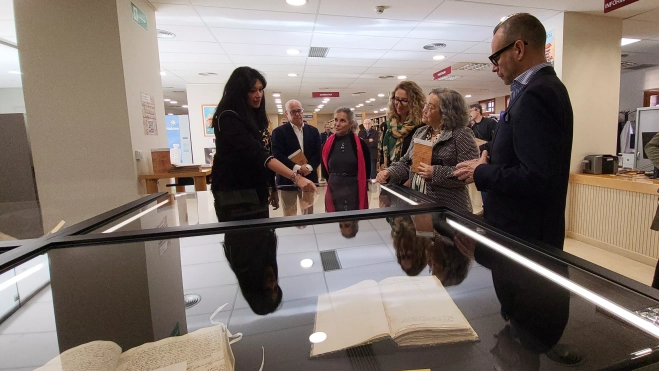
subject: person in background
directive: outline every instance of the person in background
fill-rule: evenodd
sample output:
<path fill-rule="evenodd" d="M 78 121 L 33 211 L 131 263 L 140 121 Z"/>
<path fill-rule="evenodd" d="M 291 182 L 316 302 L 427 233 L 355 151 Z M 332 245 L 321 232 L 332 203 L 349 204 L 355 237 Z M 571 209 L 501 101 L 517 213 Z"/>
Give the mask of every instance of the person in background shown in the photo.
<path fill-rule="evenodd" d="M 391 94 L 391 99 L 389 105 L 387 121 L 379 145 L 379 162 L 382 169 L 386 169 L 392 163 L 399 161 L 406 153 L 409 147 L 415 132 L 420 127 L 424 125 L 422 121 L 423 109 L 425 102 L 425 96 L 421 88 L 415 82 L 409 81 L 402 81 L 395 88 Z"/>
<path fill-rule="evenodd" d="M 328 138 L 333 134 L 331 130 L 331 126 L 328 122 L 324 127 L 325 131 L 322 133 L 320 133 L 321 147 L 322 150 L 322 146 L 323 148 Z"/>
<path fill-rule="evenodd" d="M 296 100 L 290 100 L 285 104 L 288 123 L 273 130 L 272 137 L 272 153 L 276 159 L 313 183 L 319 183 L 317 170 L 321 160 L 321 148 L 319 131 L 313 126 L 303 122 L 303 111 L 301 103 Z M 276 185 L 280 188 L 282 197 L 285 215 L 297 215 L 297 199 L 302 197 L 302 191 L 295 188 L 292 180 L 285 176 L 276 175 Z M 307 165 L 298 165 L 292 161 L 289 156 L 300 150 L 307 160 Z M 312 213 L 313 210 L 305 209 L 302 214 Z"/>
<path fill-rule="evenodd" d="M 650 161 L 651 161 L 655 168 L 659 168 L 659 134 L 657 134 L 644 146 L 645 153 Z M 659 262 L 656 267 L 652 284 L 653 288 L 659 289 Z M 659 204 L 651 227 L 652 230 L 659 231 Z"/>
<path fill-rule="evenodd" d="M 322 151 L 322 158 L 323 172 L 328 184 L 325 197 L 326 212 L 357 210 L 368 209 L 368 196 L 367 179 L 370 172 L 370 155 L 366 143 L 352 132 L 355 122 L 354 112 L 345 106 L 335 110 L 335 134 L 329 137 Z M 341 227 L 342 235 L 347 238 L 353 237 L 357 230 L 353 224 L 352 226 Z"/>
<path fill-rule="evenodd" d="M 392 163 L 389 168 L 381 171 L 377 176 L 377 182 L 382 183 L 390 182 L 397 184 L 406 179 L 411 179 L 411 188 L 426 194 L 457 210 L 472 212 L 472 208 L 466 183 L 456 178 L 453 174 L 458 163 L 478 158 L 478 150 L 472 131 L 467 127 L 468 119 L 467 106 L 461 94 L 452 90 L 438 88 L 432 90 L 429 95 L 423 111 L 423 122 L 428 125 L 417 130 L 413 137 L 432 142 L 432 155 L 431 164 L 420 163 L 417 174 L 412 171 L 415 143 L 413 142 L 405 155 L 397 162 Z"/>
<path fill-rule="evenodd" d="M 552 65 L 546 62 L 545 50 L 546 34 L 545 28 L 538 19 L 528 13 L 519 13 L 507 17 L 495 27 L 491 45 L 493 53 L 489 58 L 493 65 L 492 69 L 507 85 L 511 85 L 511 97 L 509 107 L 498 124 L 495 136 L 490 145 L 491 151 L 483 151 L 480 159 L 459 163 L 455 174 L 461 181 L 474 182 L 479 191 L 486 191 L 488 196 L 484 200 L 484 217 L 491 225 L 519 238 L 563 249 L 565 234 L 565 212 L 573 134 L 573 112 L 567 89 L 557 76 Z"/>
<path fill-rule="evenodd" d="M 282 118 L 280 121 L 279 126 L 281 126 L 287 123 L 288 123 L 288 118 Z"/>
<path fill-rule="evenodd" d="M 470 106 L 469 113 L 470 117 L 473 122 L 471 128 L 476 138 L 484 141 L 489 143 L 492 140 L 497 123 L 494 119 L 488 118 L 482 116 L 482 106 L 479 104 L 474 104 Z M 487 143 L 480 146 L 479 149 L 481 152 L 488 149 Z"/>
<path fill-rule="evenodd" d="M 274 173 L 290 178 L 293 183 L 305 191 L 317 191 L 315 184 L 284 165 L 271 154 L 270 135 L 265 107 L 264 90 L 267 83 L 261 72 L 249 67 L 240 67 L 235 69 L 227 81 L 222 98 L 217 107 L 213 120 L 216 139 L 216 153 L 213 161 L 211 190 L 214 196 L 216 213 L 219 221 L 243 220 L 269 217 L 268 203 L 277 209 L 279 205 L 278 194 L 276 190 Z"/>
<path fill-rule="evenodd" d="M 376 165 L 378 153 L 379 132 L 372 128 L 372 121 L 369 119 L 365 119 L 363 123 L 364 130 L 359 132 L 359 137 L 366 142 L 371 158 L 371 171 L 368 175 L 370 179 L 376 179 Z"/>

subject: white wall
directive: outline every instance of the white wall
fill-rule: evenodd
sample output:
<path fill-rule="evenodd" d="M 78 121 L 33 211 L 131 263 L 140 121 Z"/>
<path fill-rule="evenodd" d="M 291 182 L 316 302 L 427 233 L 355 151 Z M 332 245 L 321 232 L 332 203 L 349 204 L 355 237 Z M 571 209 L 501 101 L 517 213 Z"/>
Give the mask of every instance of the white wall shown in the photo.
<path fill-rule="evenodd" d="M 643 98 L 645 90 L 659 89 L 659 67 L 655 68 L 621 73 L 620 81 L 619 111 L 631 110 L 635 110 L 636 108 L 643 107 Z"/>
<path fill-rule="evenodd" d="M 204 121 L 201 105 L 218 105 L 223 93 L 224 84 L 188 84 L 186 87 L 187 92 L 188 112 L 190 123 L 190 132 L 192 144 L 193 160 L 194 164 L 205 164 L 205 157 L 204 148 L 211 147 L 216 147 L 213 141 L 214 137 L 208 137 L 204 136 Z"/>
<path fill-rule="evenodd" d="M 554 31 L 554 35 L 555 51 L 554 60 L 555 58 L 554 68 L 558 77 L 562 78 L 563 75 L 564 35 L 565 13 L 560 13 L 555 16 L 542 22 L 547 32 Z"/>
<path fill-rule="evenodd" d="M 0 113 L 25 113 L 25 105 L 22 88 L 5 88 L 0 90 Z"/>

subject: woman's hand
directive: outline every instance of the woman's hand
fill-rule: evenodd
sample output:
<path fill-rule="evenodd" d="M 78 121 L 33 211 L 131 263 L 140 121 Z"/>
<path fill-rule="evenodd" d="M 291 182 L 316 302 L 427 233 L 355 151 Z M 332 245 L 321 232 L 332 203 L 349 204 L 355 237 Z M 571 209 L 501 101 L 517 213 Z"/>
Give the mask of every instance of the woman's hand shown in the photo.
<path fill-rule="evenodd" d="M 422 177 L 428 179 L 432 179 L 434 169 L 432 165 L 428 165 L 423 163 L 420 163 L 418 168 L 418 172 L 417 174 Z"/>
<path fill-rule="evenodd" d="M 296 185 L 301 188 L 303 192 L 318 192 L 315 184 L 309 180 L 301 176 L 297 177 Z"/>
<path fill-rule="evenodd" d="M 278 190 L 274 189 L 273 189 L 270 194 L 269 200 L 269 204 L 272 206 L 274 210 L 277 210 L 279 207 L 279 194 Z"/>
<path fill-rule="evenodd" d="M 390 176 L 390 172 L 387 170 L 383 170 L 379 172 L 376 177 L 376 182 L 383 184 L 387 183 L 388 180 Z"/>

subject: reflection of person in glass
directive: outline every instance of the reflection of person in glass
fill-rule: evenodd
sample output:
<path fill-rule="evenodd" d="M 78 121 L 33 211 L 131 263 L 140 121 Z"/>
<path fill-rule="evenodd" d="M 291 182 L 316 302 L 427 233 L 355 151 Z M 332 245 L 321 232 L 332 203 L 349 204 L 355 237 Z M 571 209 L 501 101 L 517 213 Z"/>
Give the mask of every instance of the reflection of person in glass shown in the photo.
<path fill-rule="evenodd" d="M 322 158 L 323 170 L 328 186 L 326 192 L 325 203 L 327 212 L 357 210 L 368 209 L 367 177 L 370 172 L 370 156 L 368 148 L 365 142 L 352 132 L 352 127 L 356 124 L 353 112 L 347 106 L 335 110 L 335 124 L 336 132 L 328 138 L 322 151 Z"/>
<path fill-rule="evenodd" d="M 241 292 L 255 314 L 263 315 L 274 312 L 281 304 L 283 293 L 278 283 L 278 269 L 276 257 L 277 239 L 274 229 L 260 229 L 235 232 L 226 232 L 223 247 L 228 261 L 238 280 Z"/>
<path fill-rule="evenodd" d="M 408 276 L 417 276 L 427 265 L 426 250 L 430 248 L 432 241 L 429 237 L 418 236 L 415 226 L 410 216 L 400 216 L 392 218 L 386 218 L 392 228 L 391 235 L 398 263 Z"/>
<path fill-rule="evenodd" d="M 226 84 L 223 96 L 217 107 L 213 120 L 215 130 L 217 151 L 213 162 L 212 177 L 212 189 L 215 200 L 215 208 L 219 221 L 240 220 L 269 217 L 268 204 L 276 208 L 279 206 L 278 194 L 276 190 L 274 173 L 287 177 L 304 191 L 316 191 L 315 185 L 274 158 L 271 153 L 268 123 L 265 107 L 264 90 L 267 82 L 261 73 L 249 67 L 238 67 L 232 74 Z"/>
<path fill-rule="evenodd" d="M 448 225 L 444 219 L 436 218 L 433 222 L 435 232 L 433 241 L 426 249 L 426 254 L 430 271 L 434 275 L 441 281 L 444 286 L 451 286 L 461 284 L 467 276 L 471 265 L 471 261 L 469 257 L 464 254 L 458 246 L 458 236 L 453 228 Z"/>

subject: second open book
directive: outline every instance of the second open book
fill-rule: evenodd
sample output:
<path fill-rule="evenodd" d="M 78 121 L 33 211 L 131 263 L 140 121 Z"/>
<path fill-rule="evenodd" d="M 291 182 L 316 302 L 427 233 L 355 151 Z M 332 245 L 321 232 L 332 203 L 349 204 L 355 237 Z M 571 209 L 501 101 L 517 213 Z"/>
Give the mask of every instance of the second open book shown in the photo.
<path fill-rule="evenodd" d="M 378 282 L 370 280 L 363 281 L 346 289 L 319 296 L 314 332 L 324 332 L 327 336 L 325 341 L 312 345 L 311 357 L 337 351 L 391 337 L 399 346 L 414 346 L 452 343 L 466 341 L 478 341 L 477 335 L 438 279 L 432 275 L 428 277 L 392 277 Z"/>

